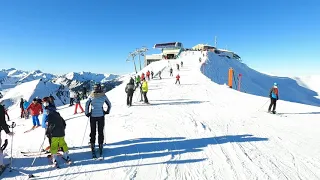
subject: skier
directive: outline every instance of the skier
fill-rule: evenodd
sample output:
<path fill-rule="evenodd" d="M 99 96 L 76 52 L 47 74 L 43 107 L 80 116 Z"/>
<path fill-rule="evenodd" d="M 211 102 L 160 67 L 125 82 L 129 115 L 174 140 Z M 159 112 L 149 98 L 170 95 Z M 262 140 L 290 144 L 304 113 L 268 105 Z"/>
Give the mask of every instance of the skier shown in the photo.
<path fill-rule="evenodd" d="M 22 97 L 21 99 L 20 102 L 20 108 L 21 112 L 20 113 L 20 117 L 21 119 L 24 118 L 24 109 L 23 105 L 24 101 Z"/>
<path fill-rule="evenodd" d="M 4 159 L 3 150 L 1 144 L 2 144 L 1 133 L 2 130 L 4 130 L 6 134 L 7 134 L 11 136 L 15 134 L 12 132 L 10 132 L 9 127 L 6 122 L 5 119 L 5 110 L 3 106 L 3 105 L 0 104 L 0 147 L 1 145 L 0 151 L 0 174 L 4 171 L 6 167 L 3 161 Z"/>
<path fill-rule="evenodd" d="M 125 91 L 127 94 L 127 106 L 130 106 L 128 107 L 132 106 L 132 99 L 134 91 L 135 91 L 134 80 L 132 77 L 129 82 L 126 86 Z"/>
<path fill-rule="evenodd" d="M 275 109 L 276 111 L 276 102 L 279 98 L 279 91 L 277 85 L 277 83 L 274 83 L 274 85 L 271 89 L 269 93 L 269 97 L 271 101 L 268 109 L 268 112 L 271 112 L 272 105 L 273 107 L 272 113 L 274 114 L 276 113 Z"/>
<path fill-rule="evenodd" d="M 183 67 L 183 61 L 181 61 L 181 67 Z"/>
<path fill-rule="evenodd" d="M 199 63 L 201 63 L 201 56 L 199 59 Z"/>
<path fill-rule="evenodd" d="M 178 74 L 177 73 L 176 80 L 175 84 L 177 84 L 178 81 L 180 85 L 180 75 Z"/>
<path fill-rule="evenodd" d="M 150 79 L 150 71 L 148 70 L 146 74 L 146 75 L 149 81 Z"/>
<path fill-rule="evenodd" d="M 177 69 L 179 72 L 180 68 L 179 70 L 179 64 L 175 64 L 177 65 Z"/>
<path fill-rule="evenodd" d="M 161 71 L 159 71 L 158 74 L 160 79 L 162 79 L 161 76 Z"/>
<path fill-rule="evenodd" d="M 146 80 L 144 78 L 141 86 L 141 87 L 144 99 L 144 103 L 149 104 L 147 96 L 148 88 L 148 84 Z"/>
<path fill-rule="evenodd" d="M 29 111 L 30 111 L 33 121 L 33 127 L 30 129 L 38 128 L 36 127 L 40 127 L 40 124 L 38 116 L 41 114 L 39 113 L 43 113 L 43 110 L 41 104 L 39 104 L 37 99 L 35 98 L 34 97 L 32 104 L 31 103 L 27 109 Z"/>
<path fill-rule="evenodd" d="M 152 70 L 151 72 L 151 78 L 153 79 L 154 76 L 154 72 Z"/>
<path fill-rule="evenodd" d="M 26 100 L 25 99 L 23 105 L 24 111 L 24 115 L 25 119 L 28 119 L 29 117 L 29 111 L 26 109 L 29 107 L 30 103 Z"/>
<path fill-rule="evenodd" d="M 90 126 L 91 130 L 90 135 L 90 144 L 93 158 L 96 158 L 95 149 L 96 129 L 96 125 L 98 122 L 98 140 L 100 157 L 102 156 L 103 152 L 104 132 L 105 118 L 105 114 L 109 114 L 111 109 L 111 104 L 108 98 L 105 94 L 101 89 L 101 85 L 99 84 L 95 84 L 94 87 L 94 91 L 90 94 L 85 107 L 85 113 L 88 118 L 90 118 Z M 106 103 L 108 107 L 107 111 L 106 112 L 103 108 L 104 103 Z M 89 109 L 90 104 L 91 106 L 91 112 Z"/>
<path fill-rule="evenodd" d="M 45 110 L 42 117 L 42 128 L 44 128 L 49 142 L 49 146 L 43 150 L 45 150 L 45 151 L 49 152 L 51 143 L 51 138 L 50 134 L 47 133 L 47 127 L 48 115 L 50 110 L 56 110 L 56 108 L 54 104 L 52 104 L 51 100 L 50 102 L 50 97 L 45 97 L 41 100 L 43 101 L 43 105 L 45 109 Z"/>
<path fill-rule="evenodd" d="M 145 77 L 145 74 L 143 72 L 141 75 L 141 79 L 142 81 Z"/>
<path fill-rule="evenodd" d="M 80 109 L 82 114 L 84 111 L 82 107 L 80 102 L 81 98 L 80 99 L 80 94 L 77 92 L 75 99 L 75 103 L 76 103 L 75 107 L 74 114 L 78 114 L 77 113 L 78 106 Z"/>
<path fill-rule="evenodd" d="M 70 102 L 69 106 L 73 106 L 74 104 L 74 96 L 75 96 L 73 91 L 70 90 L 69 93 L 70 98 Z"/>
<path fill-rule="evenodd" d="M 8 114 L 8 109 L 4 106 L 6 105 L 3 105 L 5 113 L 6 117 L 7 115 L 7 120 L 10 121 L 10 118 Z"/>
<path fill-rule="evenodd" d="M 59 149 L 59 145 L 62 148 L 63 152 L 63 159 L 70 165 L 71 161 L 69 157 L 68 148 L 68 147 L 65 141 L 65 131 L 66 125 L 65 121 L 57 111 L 53 108 L 49 108 L 49 104 L 47 101 L 46 104 L 45 108 L 48 114 L 46 134 L 49 137 L 51 137 L 51 141 L 50 148 L 51 155 L 53 166 L 59 168 L 58 162 L 57 159 L 57 153 Z"/>
<path fill-rule="evenodd" d="M 82 100 L 88 99 L 87 98 L 87 88 L 85 87 L 83 87 L 82 92 Z"/>
<path fill-rule="evenodd" d="M 173 76 L 173 70 L 171 66 L 170 71 L 170 76 Z"/>
<path fill-rule="evenodd" d="M 139 74 L 136 78 L 136 88 L 139 87 L 139 86 L 141 82 L 140 76 Z"/>

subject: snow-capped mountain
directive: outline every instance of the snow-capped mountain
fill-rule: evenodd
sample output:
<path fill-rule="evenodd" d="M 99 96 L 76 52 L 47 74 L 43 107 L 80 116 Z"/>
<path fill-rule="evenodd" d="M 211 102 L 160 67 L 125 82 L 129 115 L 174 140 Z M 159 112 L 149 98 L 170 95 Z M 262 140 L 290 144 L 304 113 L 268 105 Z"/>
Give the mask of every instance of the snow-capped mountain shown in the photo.
<path fill-rule="evenodd" d="M 8 69 L 4 69 L 0 71 L 0 89 L 5 89 L 12 88 L 19 84 L 32 81 L 34 80 L 41 79 L 44 81 L 50 81 L 57 76 L 54 75 L 49 73 L 44 73 L 39 70 L 31 71 L 31 72 L 19 70 L 12 68 Z"/>
<path fill-rule="evenodd" d="M 162 80 L 157 76 L 148 82 L 149 90 L 147 94 L 150 105 L 140 102 L 141 96 L 139 90 L 135 91 L 133 99 L 133 107 L 127 107 L 124 89 L 130 77 L 126 76 L 124 82 L 107 93 L 112 104 L 111 113 L 105 116 L 104 147 L 104 159 L 99 161 L 92 159 L 90 148 L 87 144 L 90 133 L 90 122 L 84 114 L 74 114 L 75 107 L 66 105 L 58 107 L 58 111 L 66 121 L 65 138 L 69 148 L 69 155 L 73 162 L 70 167 L 66 167 L 62 158 L 58 157 L 57 161 L 61 164 L 61 169 L 55 169 L 51 167 L 45 154 L 39 157 L 38 150 L 49 145 L 44 135 L 44 129 L 38 128 L 28 133 L 22 133 L 33 125 L 31 121 L 22 119 L 11 119 L 18 124 L 14 129 L 15 135 L 13 148 L 9 145 L 4 152 L 13 156 L 13 166 L 17 171 L 7 171 L 2 174 L 1 179 L 26 179 L 31 173 L 39 179 L 111 179 L 115 180 L 132 179 L 139 180 L 150 179 L 154 180 L 167 179 L 178 180 L 201 179 L 206 180 L 217 179 L 221 180 L 238 179 L 252 180 L 261 179 L 292 179 L 315 180 L 320 178 L 320 160 L 319 122 L 320 107 L 307 105 L 311 101 L 305 101 L 304 104 L 286 101 L 281 98 L 281 93 L 290 93 L 280 85 L 293 80 L 280 78 L 276 79 L 280 87 L 280 99 L 277 103 L 277 114 L 270 114 L 266 112 L 270 101 L 267 95 L 260 96 L 249 94 L 260 90 L 259 86 L 253 84 L 263 84 L 266 77 L 243 67 L 236 67 L 236 60 L 228 62 L 229 66 L 222 66 L 225 59 L 218 59 L 213 55 L 204 56 L 199 51 L 192 54 L 187 53 L 176 60 L 166 60 L 152 63 L 142 70 L 162 71 Z M 251 85 L 258 90 L 248 88 L 246 93 L 225 86 L 217 77 L 213 78 L 205 75 L 201 72 L 206 66 L 213 67 L 215 63 L 218 72 L 219 65 L 221 75 L 228 72 L 228 67 L 233 67 L 237 70 L 248 70 L 243 73 L 248 80 L 246 85 Z M 184 64 L 178 72 L 174 65 L 182 61 Z M 309 98 L 308 93 L 304 91 L 297 94 L 303 96 Z M 32 155 L 22 154 L 21 151 L 37 152 Z M 170 76 L 169 70 L 172 65 L 174 69 L 174 76 Z M 181 84 L 175 84 L 177 74 L 179 74 Z M 256 81 L 250 80 L 251 75 L 256 75 Z M 10 155 L 5 158 L 5 163 L 10 162 Z M 267 86 L 273 83 L 273 79 L 266 82 Z M 8 115 L 15 115 L 13 108 Z M 203 58 L 202 62 L 198 61 L 199 57 Z M 16 107 L 18 115 L 20 107 Z M 86 101 L 81 101 L 83 107 Z M 8 141 L 13 140 L 8 137 Z"/>

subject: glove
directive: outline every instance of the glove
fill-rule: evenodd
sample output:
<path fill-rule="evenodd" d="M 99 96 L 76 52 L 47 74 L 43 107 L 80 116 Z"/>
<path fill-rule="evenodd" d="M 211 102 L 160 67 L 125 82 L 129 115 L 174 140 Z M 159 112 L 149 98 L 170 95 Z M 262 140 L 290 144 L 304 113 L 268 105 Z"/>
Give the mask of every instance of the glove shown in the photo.
<path fill-rule="evenodd" d="M 107 114 L 109 114 L 109 111 L 104 111 L 104 115 Z"/>
<path fill-rule="evenodd" d="M 91 116 L 91 113 L 87 113 L 86 116 L 89 117 Z"/>

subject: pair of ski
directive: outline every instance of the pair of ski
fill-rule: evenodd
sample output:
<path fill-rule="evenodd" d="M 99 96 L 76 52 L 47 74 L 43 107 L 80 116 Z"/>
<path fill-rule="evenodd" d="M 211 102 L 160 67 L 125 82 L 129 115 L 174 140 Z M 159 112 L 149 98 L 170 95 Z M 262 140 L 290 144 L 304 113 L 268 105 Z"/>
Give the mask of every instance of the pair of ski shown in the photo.
<path fill-rule="evenodd" d="M 24 132 L 25 133 L 31 132 L 32 131 L 41 126 L 36 126 L 38 127 L 34 127 Z"/>

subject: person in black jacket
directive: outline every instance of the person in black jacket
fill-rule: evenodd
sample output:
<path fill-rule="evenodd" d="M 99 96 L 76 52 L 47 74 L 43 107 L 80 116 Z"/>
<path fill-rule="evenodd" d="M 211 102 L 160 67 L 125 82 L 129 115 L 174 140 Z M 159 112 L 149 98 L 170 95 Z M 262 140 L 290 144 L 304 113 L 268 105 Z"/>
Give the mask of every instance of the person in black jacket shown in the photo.
<path fill-rule="evenodd" d="M 63 157 L 67 162 L 71 162 L 68 152 L 68 147 L 66 143 L 64 138 L 65 136 L 65 131 L 66 125 L 65 121 L 55 109 L 48 108 L 48 105 L 44 108 L 48 111 L 47 128 L 47 133 L 46 131 L 47 136 L 51 137 L 51 143 L 50 150 L 52 158 L 53 165 L 57 167 L 58 165 L 56 157 L 60 146 L 61 147 L 64 153 L 63 152 Z"/>
<path fill-rule="evenodd" d="M 20 106 L 21 112 L 20 117 L 21 119 L 24 118 L 24 105 L 23 107 L 24 101 L 22 97 L 20 101 Z"/>
<path fill-rule="evenodd" d="M 131 76 L 131 78 L 129 82 L 126 86 L 125 91 L 127 94 L 127 106 L 132 106 L 132 102 L 133 94 L 135 90 L 134 80 Z"/>
<path fill-rule="evenodd" d="M 2 142 L 1 135 L 1 131 L 4 130 L 6 134 L 10 135 L 11 136 L 15 133 L 11 132 L 10 133 L 9 127 L 6 122 L 5 119 L 5 111 L 4 107 L 0 104 L 0 147 Z M 0 148 L 0 169 L 1 171 L 4 167 L 4 163 L 3 161 L 4 157 L 2 148 Z"/>

